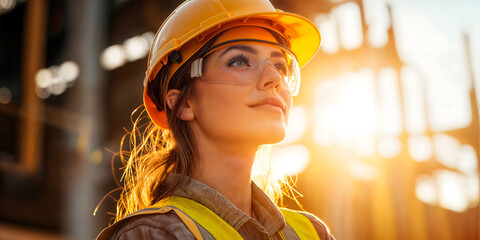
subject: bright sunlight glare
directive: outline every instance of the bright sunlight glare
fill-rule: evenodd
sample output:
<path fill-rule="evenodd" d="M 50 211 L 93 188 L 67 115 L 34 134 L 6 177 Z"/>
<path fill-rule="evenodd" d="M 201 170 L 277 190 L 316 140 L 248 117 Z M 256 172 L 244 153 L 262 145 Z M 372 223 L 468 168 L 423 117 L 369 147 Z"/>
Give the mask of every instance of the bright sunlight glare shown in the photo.
<path fill-rule="evenodd" d="M 423 162 L 428 160 L 432 158 L 433 152 L 433 146 L 432 142 L 430 138 L 424 135 L 413 135 L 415 136 L 410 136 L 408 140 L 408 145 L 409 153 L 413 160 L 420 162 Z"/>
<path fill-rule="evenodd" d="M 292 143 L 299 140 L 304 134 L 306 127 L 306 111 L 304 107 L 300 106 L 294 106 L 291 111 L 289 120 L 288 125 L 286 136 L 282 142 L 282 145 L 284 145 Z"/>
<path fill-rule="evenodd" d="M 274 147 L 272 154 L 272 172 L 281 176 L 292 176 L 300 173 L 307 168 L 310 158 L 310 153 L 307 147 L 300 145 L 292 145 L 284 147 Z"/>
<path fill-rule="evenodd" d="M 467 179 L 463 176 L 455 172 L 446 170 L 438 170 L 435 175 L 436 175 L 439 193 L 439 202 L 440 206 L 450 210 L 458 212 L 462 212 L 466 210 L 469 206 L 469 202 L 467 188 Z"/>
<path fill-rule="evenodd" d="M 363 37 L 362 18 L 359 6 L 354 2 L 348 2 L 339 6 L 332 10 L 332 13 L 336 18 L 338 20 L 338 24 L 340 36 L 340 41 L 344 49 L 349 50 L 355 49 L 359 47 L 363 44 Z"/>
<path fill-rule="evenodd" d="M 322 82 L 318 85 L 315 93 L 314 106 L 314 125 L 313 136 L 314 140 L 318 145 L 325 146 L 337 145 L 352 149 L 363 155 L 372 155 L 375 151 L 374 137 L 376 132 L 377 120 L 377 113 L 375 101 L 374 84 L 375 77 L 372 69 L 366 68 L 354 73 L 343 74 L 334 79 L 327 80 Z"/>

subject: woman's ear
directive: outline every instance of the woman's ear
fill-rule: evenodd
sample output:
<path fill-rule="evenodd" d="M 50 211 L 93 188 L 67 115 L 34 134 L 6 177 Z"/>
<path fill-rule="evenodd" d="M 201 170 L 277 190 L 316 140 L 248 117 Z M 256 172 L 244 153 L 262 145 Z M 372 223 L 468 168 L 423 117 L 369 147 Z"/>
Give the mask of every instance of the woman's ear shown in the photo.
<path fill-rule="evenodd" d="M 179 109 L 177 115 L 178 118 L 185 121 L 190 121 L 194 119 L 194 115 L 192 107 L 190 105 L 189 101 L 185 101 L 185 103 L 181 106 L 179 106 Z M 181 93 L 181 91 L 177 89 L 170 89 L 169 91 L 168 89 L 166 100 L 167 104 L 170 109 L 173 109 L 174 107 L 177 103 Z"/>

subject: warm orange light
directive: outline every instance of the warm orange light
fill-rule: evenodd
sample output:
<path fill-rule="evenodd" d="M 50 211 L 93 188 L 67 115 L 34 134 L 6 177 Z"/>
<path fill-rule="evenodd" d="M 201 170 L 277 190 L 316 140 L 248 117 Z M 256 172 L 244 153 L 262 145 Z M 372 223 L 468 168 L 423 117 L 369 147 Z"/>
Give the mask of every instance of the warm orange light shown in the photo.
<path fill-rule="evenodd" d="M 353 150 L 362 156 L 372 156 L 375 152 L 375 144 L 374 139 L 377 131 L 378 119 L 378 114 L 376 106 L 374 85 L 375 77 L 372 69 L 366 68 L 357 72 L 344 74 L 334 79 L 326 80 L 318 85 L 315 93 L 314 106 L 314 123 L 313 136 L 316 143 L 321 146 L 328 146 L 337 145 Z"/>

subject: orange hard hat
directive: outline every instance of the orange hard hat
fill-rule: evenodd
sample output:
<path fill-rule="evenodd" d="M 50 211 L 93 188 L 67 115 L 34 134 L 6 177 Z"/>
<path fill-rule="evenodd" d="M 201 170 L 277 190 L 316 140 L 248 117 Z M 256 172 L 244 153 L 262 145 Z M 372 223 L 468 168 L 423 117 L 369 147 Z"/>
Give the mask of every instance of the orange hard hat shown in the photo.
<path fill-rule="evenodd" d="M 262 27 L 277 32 L 287 40 L 290 46 L 288 46 L 297 57 L 300 68 L 315 55 L 320 45 L 321 38 L 317 28 L 312 22 L 302 16 L 275 9 L 268 0 L 187 0 L 175 9 L 160 27 L 157 32 L 150 50 L 144 84 L 145 88 L 143 98 L 146 109 L 152 121 L 158 126 L 164 129 L 169 129 L 165 110 L 159 111 L 156 105 L 148 95 L 148 83 L 153 80 L 159 71 L 169 60 L 171 53 L 175 52 L 178 57 L 170 60 L 172 65 L 166 81 L 169 81 L 177 69 L 184 63 L 207 42 L 219 33 L 233 27 L 245 25 Z"/>

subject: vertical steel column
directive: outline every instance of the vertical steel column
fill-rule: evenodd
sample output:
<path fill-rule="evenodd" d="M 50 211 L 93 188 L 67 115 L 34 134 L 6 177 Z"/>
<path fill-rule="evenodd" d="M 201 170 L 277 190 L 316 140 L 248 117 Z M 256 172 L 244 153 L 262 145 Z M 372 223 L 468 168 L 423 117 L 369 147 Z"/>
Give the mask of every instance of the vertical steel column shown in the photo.
<path fill-rule="evenodd" d="M 82 121 L 82 126 L 79 126 L 79 135 L 72 136 L 72 141 L 75 141 L 78 155 L 73 157 L 74 166 L 69 170 L 72 174 L 71 182 L 68 186 L 67 204 L 65 213 L 67 234 L 73 239 L 94 239 L 104 224 L 99 217 L 92 216 L 98 202 L 103 195 L 103 188 L 104 180 L 109 172 L 104 168 L 104 164 L 100 165 L 102 158 L 104 139 L 105 88 L 106 84 L 105 73 L 99 62 L 100 53 L 104 47 L 107 33 L 107 8 L 109 1 L 87 0 L 81 1 L 69 0 L 69 12 L 73 15 L 72 20 L 68 46 L 69 55 L 73 56 L 73 60 L 79 63 L 80 71 L 79 79 L 69 91 L 65 105 L 69 111 L 73 111 L 77 114 L 82 115 L 88 121 Z"/>
<path fill-rule="evenodd" d="M 21 119 L 20 137 L 19 150 L 20 166 L 17 170 L 21 173 L 31 175 L 36 173 L 40 164 L 39 161 L 42 151 L 41 147 L 42 131 L 41 124 L 39 121 L 39 113 L 41 113 L 43 105 L 42 101 L 38 98 L 35 92 L 35 75 L 37 71 L 43 67 L 45 55 L 46 16 L 48 0 L 39 0 L 35 1 L 27 1 L 26 10 L 24 46 L 22 61 L 22 104 L 20 113 Z"/>

